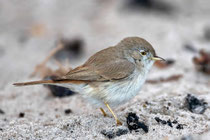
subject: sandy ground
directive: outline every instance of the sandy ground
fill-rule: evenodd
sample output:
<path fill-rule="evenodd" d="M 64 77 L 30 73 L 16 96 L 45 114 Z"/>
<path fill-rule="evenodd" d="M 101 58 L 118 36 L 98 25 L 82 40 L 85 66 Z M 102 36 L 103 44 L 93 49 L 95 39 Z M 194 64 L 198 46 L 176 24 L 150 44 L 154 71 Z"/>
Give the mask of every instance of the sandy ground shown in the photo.
<path fill-rule="evenodd" d="M 17 0 L 11 1 L 6 1 L 0 0 L 0 71 L 1 75 L 0 86 L 0 108 L 3 112 L 0 115 L 0 138 L 3 139 L 72 139 L 109 139 L 101 133 L 107 132 L 112 133 L 122 130 L 127 134 L 119 136 L 114 135 L 114 139 L 205 139 L 209 139 L 210 135 L 210 77 L 196 71 L 191 59 L 198 54 L 184 49 L 185 44 L 193 46 L 198 50 L 203 48 L 210 51 L 210 42 L 204 37 L 205 29 L 209 27 L 210 21 L 209 15 L 210 11 L 210 2 L 206 0 L 199 1 L 195 0 L 187 1 L 178 0 L 170 1 L 164 0 L 158 1 L 152 6 L 140 7 L 136 4 L 128 4 L 127 1 L 101 0 L 72 1 L 66 0 L 61 1 L 57 0 L 53 0 L 22 1 Z M 115 44 L 125 37 L 130 36 L 137 36 L 142 37 L 149 41 L 155 48 L 158 55 L 167 58 L 175 59 L 175 64 L 165 69 L 160 69 L 153 67 L 148 78 L 151 79 L 165 78 L 177 74 L 184 75 L 178 80 L 167 82 L 161 82 L 154 84 L 146 83 L 143 87 L 139 95 L 124 105 L 114 109 L 123 124 L 122 126 L 116 126 L 113 118 L 110 113 L 107 117 L 103 117 L 100 111 L 92 106 L 84 99 L 78 95 L 71 96 L 64 98 L 53 97 L 47 89 L 42 86 L 36 86 L 17 88 L 11 84 L 18 81 L 37 80 L 41 77 L 29 78 L 29 76 L 33 71 L 35 66 L 41 62 L 55 45 L 56 42 L 60 36 L 71 39 L 80 38 L 84 41 L 84 52 L 81 57 L 70 60 L 69 66 L 74 67 L 80 65 L 90 56 L 99 50 Z M 208 103 L 207 108 L 203 114 L 198 114 L 190 112 L 185 105 L 185 97 L 190 93 L 199 99 L 203 99 Z M 126 119 L 129 112 L 136 113 L 140 121 L 145 123 L 149 128 L 148 134 L 141 129 L 137 132 L 128 130 Z M 171 126 L 158 123 L 154 117 L 158 117 L 162 120 L 175 120 L 179 122 Z M 52 60 L 49 65 L 53 69 L 57 68 L 56 63 Z M 64 113 L 67 108 L 73 111 L 68 114 Z M 183 128 L 177 127 L 179 123 Z"/>

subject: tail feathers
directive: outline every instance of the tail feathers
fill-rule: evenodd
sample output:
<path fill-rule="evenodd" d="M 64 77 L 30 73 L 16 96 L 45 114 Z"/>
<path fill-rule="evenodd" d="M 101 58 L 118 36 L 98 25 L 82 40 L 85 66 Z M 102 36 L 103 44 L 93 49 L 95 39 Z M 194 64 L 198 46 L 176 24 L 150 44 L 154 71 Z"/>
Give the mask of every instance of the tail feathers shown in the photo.
<path fill-rule="evenodd" d="M 19 83 L 15 83 L 12 85 L 19 86 L 26 86 L 31 85 L 46 84 L 53 84 L 51 85 L 56 84 L 68 83 L 77 84 L 87 83 L 87 81 L 75 80 L 68 80 L 64 79 L 66 80 L 47 80 L 35 81 L 27 82 Z"/>
<path fill-rule="evenodd" d="M 45 84 L 51 84 L 56 82 L 52 80 L 42 80 L 40 81 L 35 81 L 27 82 L 19 83 L 15 83 L 12 85 L 19 86 L 23 86 L 32 85 Z"/>

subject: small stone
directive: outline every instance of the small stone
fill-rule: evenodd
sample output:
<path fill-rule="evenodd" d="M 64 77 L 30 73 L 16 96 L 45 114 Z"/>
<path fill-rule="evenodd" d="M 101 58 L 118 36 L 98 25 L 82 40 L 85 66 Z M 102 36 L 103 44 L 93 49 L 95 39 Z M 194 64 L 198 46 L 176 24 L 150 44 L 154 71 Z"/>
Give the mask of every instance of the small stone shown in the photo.
<path fill-rule="evenodd" d="M 176 124 L 179 122 L 176 120 L 175 120 L 171 123 Z"/>
<path fill-rule="evenodd" d="M 176 127 L 176 129 L 184 129 L 182 124 L 178 124 Z"/>
<path fill-rule="evenodd" d="M 148 133 L 149 129 L 147 125 L 146 126 L 144 122 L 138 122 L 138 127 L 143 129 L 145 133 Z"/>
<path fill-rule="evenodd" d="M 163 121 L 158 117 L 155 117 L 155 120 L 159 123 Z"/>
<path fill-rule="evenodd" d="M 171 122 L 171 120 L 169 118 L 167 121 L 163 120 L 158 117 L 155 117 L 155 119 L 157 122 L 162 124 L 165 125 L 167 124 L 168 126 L 173 127 L 172 123 L 178 123 L 176 122 L 178 121 L 174 122 L 176 121 Z"/>
<path fill-rule="evenodd" d="M 71 109 L 67 109 L 65 111 L 64 110 L 65 114 L 69 114 L 73 112 L 72 111 Z"/>
<path fill-rule="evenodd" d="M 207 108 L 207 103 L 202 100 L 200 100 L 194 96 L 193 96 L 190 94 L 189 93 L 185 99 L 185 102 L 188 109 L 190 111 L 193 113 L 199 114 L 203 114 Z"/>
<path fill-rule="evenodd" d="M 167 122 L 168 126 L 173 127 L 171 120 L 169 119 Z"/>
<path fill-rule="evenodd" d="M 124 129 L 120 128 L 115 131 L 113 130 L 108 131 L 104 130 L 101 131 L 101 135 L 102 134 L 108 138 L 111 139 L 117 137 L 115 136 L 119 136 L 124 135 L 128 133 L 128 129 Z"/>
<path fill-rule="evenodd" d="M 163 120 L 160 122 L 164 125 L 166 125 L 168 123 L 164 120 Z"/>
<path fill-rule="evenodd" d="M 128 133 L 128 130 L 126 129 L 118 129 L 116 132 L 116 136 L 119 136 L 124 135 Z"/>
<path fill-rule="evenodd" d="M 148 133 L 149 129 L 147 125 L 146 126 L 144 122 L 139 122 L 139 117 L 134 113 L 130 112 L 127 117 L 127 122 L 128 128 L 131 132 L 133 130 L 138 131 L 139 128 L 143 129 L 145 133 Z"/>
<path fill-rule="evenodd" d="M 25 115 L 25 113 L 21 112 L 19 114 L 19 118 L 23 118 Z"/>
<path fill-rule="evenodd" d="M 115 133 L 113 131 L 109 131 L 107 132 L 106 130 L 102 130 L 101 133 L 102 134 L 108 138 L 111 139 L 115 137 Z"/>

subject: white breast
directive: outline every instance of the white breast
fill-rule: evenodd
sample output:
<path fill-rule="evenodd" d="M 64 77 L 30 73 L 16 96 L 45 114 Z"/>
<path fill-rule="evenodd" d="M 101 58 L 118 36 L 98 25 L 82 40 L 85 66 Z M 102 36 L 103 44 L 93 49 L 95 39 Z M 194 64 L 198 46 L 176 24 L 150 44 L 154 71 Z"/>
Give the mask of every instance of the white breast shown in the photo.
<path fill-rule="evenodd" d="M 140 74 L 136 72 L 132 73 L 136 76 L 131 76 L 133 77 L 128 80 L 130 81 L 123 81 L 111 84 L 113 85 L 111 87 L 110 85 L 108 92 L 105 94 L 107 94 L 107 98 L 106 99 L 111 105 L 116 106 L 120 104 L 124 103 L 131 99 L 139 93 L 141 88 L 144 83 L 146 78 L 145 74 L 143 75 Z"/>

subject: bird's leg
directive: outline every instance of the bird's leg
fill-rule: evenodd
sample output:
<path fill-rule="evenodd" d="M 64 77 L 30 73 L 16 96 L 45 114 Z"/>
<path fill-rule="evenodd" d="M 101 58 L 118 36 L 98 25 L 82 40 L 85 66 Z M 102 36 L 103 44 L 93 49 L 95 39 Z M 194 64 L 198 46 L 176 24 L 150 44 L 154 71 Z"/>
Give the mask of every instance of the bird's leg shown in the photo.
<path fill-rule="evenodd" d="M 116 121 L 117 125 L 122 125 L 122 124 L 115 114 L 107 103 L 105 103 L 106 107 L 107 107 L 114 117 Z"/>
<path fill-rule="evenodd" d="M 106 112 L 102 109 L 104 108 L 100 108 L 101 111 L 105 118 L 107 116 Z"/>

